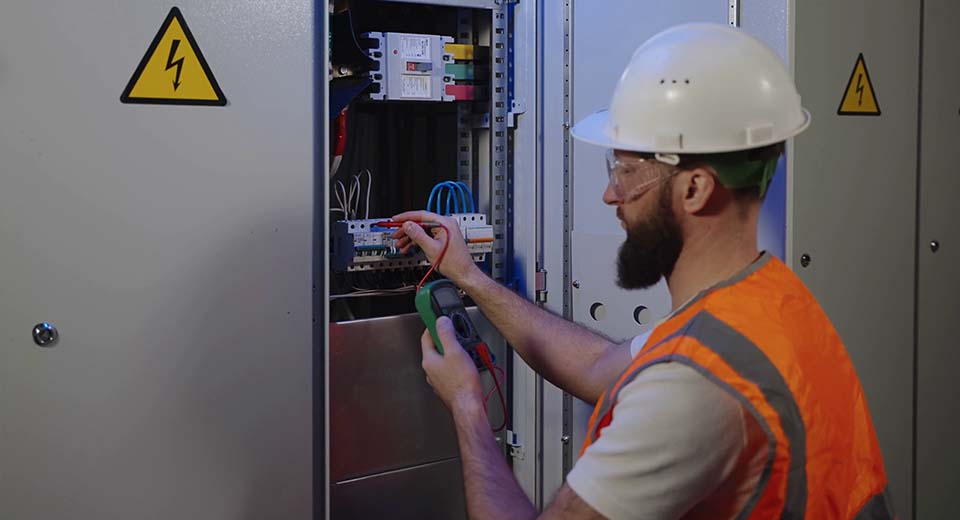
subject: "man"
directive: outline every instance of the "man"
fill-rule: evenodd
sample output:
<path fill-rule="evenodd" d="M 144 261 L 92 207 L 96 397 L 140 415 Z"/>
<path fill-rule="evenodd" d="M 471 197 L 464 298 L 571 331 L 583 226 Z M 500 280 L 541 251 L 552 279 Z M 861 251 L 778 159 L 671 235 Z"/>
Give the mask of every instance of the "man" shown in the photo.
<path fill-rule="evenodd" d="M 400 215 L 395 219 L 450 222 L 449 250 L 438 269 L 468 293 L 528 364 L 559 387 L 596 406 L 583 450 L 560 493 L 539 517 L 580 519 L 767 518 L 893 518 L 885 493 L 886 479 L 877 441 L 855 371 L 831 323 L 799 279 L 780 261 L 756 249 L 760 205 L 785 142 L 810 124 L 791 79 L 773 51 L 736 29 L 704 24 L 676 27 L 654 37 L 639 48 L 617 86 L 610 109 L 590 116 L 573 130 L 575 138 L 607 147 L 608 184 L 603 201 L 614 207 L 627 236 L 618 256 L 618 283 L 625 288 L 645 288 L 666 277 L 674 310 L 651 334 L 620 345 L 540 309 L 490 280 L 473 264 L 452 220 L 419 211 Z M 423 334 L 423 367 L 433 388 L 452 412 L 459 435 L 469 515 L 477 519 L 534 518 L 539 516 L 514 480 L 490 433 L 478 376 L 469 357 L 459 347 L 449 321 L 442 319 L 437 325 L 445 354 L 438 354 L 428 333 Z M 405 249 L 418 245 L 433 260 L 444 243 L 410 221 L 397 233 Z"/>

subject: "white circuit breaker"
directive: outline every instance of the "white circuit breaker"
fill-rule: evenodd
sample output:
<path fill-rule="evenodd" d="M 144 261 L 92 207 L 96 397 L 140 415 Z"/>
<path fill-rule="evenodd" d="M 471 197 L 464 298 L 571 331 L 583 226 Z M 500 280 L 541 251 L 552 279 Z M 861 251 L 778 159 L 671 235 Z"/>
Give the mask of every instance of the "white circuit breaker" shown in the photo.
<path fill-rule="evenodd" d="M 453 63 L 453 56 L 445 50 L 446 43 L 453 43 L 453 38 L 446 36 L 419 34 L 384 32 L 370 32 L 363 35 L 365 39 L 376 42 L 376 46 L 367 50 L 368 55 L 379 67 L 369 73 L 375 87 L 369 98 L 376 100 L 433 101 L 455 101 L 454 97 L 446 94 L 446 86 L 453 83 L 453 77 L 445 73 L 446 64 Z"/>

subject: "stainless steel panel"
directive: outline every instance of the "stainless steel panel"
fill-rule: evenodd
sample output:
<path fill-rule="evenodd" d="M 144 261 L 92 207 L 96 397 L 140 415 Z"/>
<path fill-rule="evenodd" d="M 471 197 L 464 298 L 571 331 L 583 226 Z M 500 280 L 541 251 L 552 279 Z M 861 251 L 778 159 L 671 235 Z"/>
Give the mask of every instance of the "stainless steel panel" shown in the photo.
<path fill-rule="evenodd" d="M 578 2 L 574 3 L 573 60 L 573 122 L 578 121 L 598 109 L 608 106 L 616 83 L 634 51 L 641 43 L 658 32 L 676 24 L 700 21 L 726 23 L 728 6 L 722 2 L 707 0 L 685 0 L 651 8 L 648 3 L 598 2 Z M 578 237 L 609 236 L 609 240 L 574 240 L 572 254 L 573 272 L 589 274 L 593 287 L 585 287 L 582 281 L 580 291 L 602 290 L 609 308 L 622 310 L 635 307 L 630 304 L 637 301 L 651 302 L 647 306 L 660 312 L 655 318 L 661 317 L 670 309 L 669 294 L 660 287 L 644 291 L 624 291 L 615 285 L 615 258 L 620 241 L 611 237 L 623 237 L 613 209 L 603 204 L 602 195 L 606 182 L 602 149 L 576 141 L 573 150 L 573 183 L 572 196 L 573 228 Z M 573 320 L 588 325 L 597 325 L 584 310 L 590 307 L 574 305 Z M 602 330 L 612 335 L 623 334 L 634 328 L 632 318 L 616 327 L 606 326 Z M 611 45 L 610 35 L 616 35 L 616 45 Z"/>
<path fill-rule="evenodd" d="M 466 518 L 466 507 L 459 459 L 450 459 L 421 466 L 338 483 L 333 486 L 331 492 L 332 501 L 331 520 L 343 520 L 393 519 L 400 520 L 453 520 Z"/>
<path fill-rule="evenodd" d="M 943 518 L 956 510 L 956 494 L 960 487 L 960 452 L 953 445 L 960 436 L 960 421 L 955 412 L 960 396 L 960 388 L 957 384 L 956 367 L 960 366 L 960 351 L 956 346 L 960 333 L 957 297 L 960 290 L 960 232 L 956 218 L 957 201 L 960 197 L 960 178 L 957 174 L 957 166 L 960 162 L 960 122 L 958 93 L 960 89 L 960 31 L 960 5 L 954 0 L 925 0 L 923 22 L 921 150 L 919 226 L 917 328 L 918 334 L 916 518 Z"/>
<path fill-rule="evenodd" d="M 515 6 L 514 29 L 514 72 L 515 106 L 524 113 L 517 116 L 517 124 L 513 140 L 513 197 L 514 201 L 513 228 L 514 251 L 512 265 L 514 277 L 519 280 L 518 293 L 532 300 L 535 292 L 535 273 L 543 254 L 541 241 L 539 235 L 542 228 L 540 191 L 542 187 L 540 124 L 540 101 L 538 28 L 541 22 L 539 2 L 522 2 Z M 538 498 L 540 458 L 534 455 L 539 453 L 540 438 L 538 428 L 540 421 L 539 376 L 528 367 L 518 355 L 512 354 L 513 367 L 511 395 L 513 410 L 511 425 L 524 449 L 524 458 L 512 460 L 514 473 L 527 495 L 536 503 Z"/>
<path fill-rule="evenodd" d="M 443 6 L 493 9 L 497 8 L 507 0 L 385 0 L 395 2 L 425 4 Z"/>
<path fill-rule="evenodd" d="M 740 12 L 740 27 L 746 32 L 759 39 L 772 48 L 785 63 L 789 63 L 789 33 L 787 29 L 789 22 L 789 0 L 743 0 L 739 2 Z"/>
<path fill-rule="evenodd" d="M 305 0 L 211 2 L 186 0 L 177 3 L 230 104 L 224 107 L 122 105 L 118 98 L 172 5 L 154 0 L 134 1 L 5 2 L 0 20 L 0 290 L 0 519 L 153 518 L 308 518 L 312 515 L 311 268 L 313 160 L 313 2 Z M 54 348 L 39 349 L 30 337 L 33 326 L 40 321 L 54 322 L 61 336 Z"/>
<path fill-rule="evenodd" d="M 773 49 L 791 71 L 791 51 L 790 6 L 789 0 L 745 0 L 739 3 L 741 29 L 762 41 Z M 791 162 L 782 157 L 772 182 L 768 189 L 761 211 L 758 226 L 758 247 L 782 259 L 786 260 L 787 226 L 787 183 Z"/>
<path fill-rule="evenodd" d="M 538 151 L 541 164 L 539 227 L 542 245 L 542 267 L 547 271 L 547 287 L 549 294 L 544 307 L 557 314 L 563 314 L 565 294 L 567 290 L 565 280 L 564 236 L 567 230 L 564 218 L 568 208 L 560 202 L 565 200 L 564 172 L 568 161 L 564 154 L 565 124 L 569 117 L 564 110 L 566 61 L 563 53 L 553 49 L 563 49 L 566 41 L 565 34 L 568 19 L 564 1 L 542 2 L 542 33 L 539 39 L 539 52 L 542 95 L 538 134 L 542 135 L 542 145 Z M 542 460 L 542 477 L 538 496 L 544 504 L 550 499 L 563 483 L 563 395 L 561 391 L 541 378 L 537 388 L 541 393 L 540 436 L 543 440 L 539 453 Z"/>
<path fill-rule="evenodd" d="M 456 457 L 459 452 L 450 414 L 426 382 L 421 365 L 422 354 L 420 339 L 424 326 L 418 314 L 409 314 L 395 317 L 330 324 L 330 479 L 335 482 Z M 496 333 L 478 311 L 470 309 L 471 317 L 485 341 L 495 345 Z M 491 421 L 498 425 L 502 418 L 499 403 L 494 396 L 489 407 Z M 504 357 L 504 352 L 495 352 L 500 365 Z M 489 375 L 482 378 L 489 384 Z"/>
<path fill-rule="evenodd" d="M 575 141 L 573 148 L 573 176 L 570 206 L 572 213 L 571 272 L 575 281 L 580 281 L 580 288 L 565 288 L 573 292 L 572 320 L 613 336 L 629 337 L 641 331 L 632 318 L 633 310 L 640 302 L 652 310 L 651 321 L 660 318 L 670 310 L 669 295 L 663 284 L 647 290 L 625 291 L 615 285 L 615 261 L 618 247 L 624 235 L 616 219 L 614 209 L 603 204 L 602 193 L 606 186 L 603 149 Z M 713 0 L 684 0 L 658 4 L 606 0 L 573 2 L 572 92 L 572 122 L 576 122 L 598 109 L 607 107 L 617 81 L 636 48 L 649 37 L 673 25 L 691 22 L 727 23 L 729 5 Z M 568 448 L 572 454 L 578 453 L 592 408 L 591 404 L 575 401 L 570 404 L 572 419 Z M 594 321 L 588 312 L 592 303 L 603 301 L 608 310 L 607 317 L 600 322 Z"/>
<path fill-rule="evenodd" d="M 662 281 L 647 291 L 628 291 L 622 298 L 617 294 L 623 291 L 617 287 L 611 273 L 616 271 L 616 252 L 625 237 L 621 234 L 608 233 L 600 234 L 573 231 L 573 241 L 577 248 L 586 251 L 613 251 L 609 257 L 588 262 L 575 262 L 573 269 L 574 286 L 573 291 L 574 316 L 579 323 L 617 341 L 628 340 L 650 329 L 657 319 L 670 313 L 670 298 L 666 283 Z M 635 312 L 641 307 L 648 309 L 640 313 L 640 322 L 635 320 Z"/>
<path fill-rule="evenodd" d="M 813 126 L 795 140 L 793 191 L 794 267 L 819 301 L 843 338 L 863 384 L 883 451 L 895 503 L 901 517 L 909 516 L 911 498 L 913 397 L 912 392 L 914 353 L 913 318 L 918 74 L 920 3 L 889 0 L 837 2 L 814 0 L 796 3 L 796 80 L 805 105 L 813 114 Z M 856 60 L 862 51 L 883 113 L 878 117 L 837 116 L 836 112 Z M 805 268 L 796 260 L 808 253 L 812 262 Z"/>

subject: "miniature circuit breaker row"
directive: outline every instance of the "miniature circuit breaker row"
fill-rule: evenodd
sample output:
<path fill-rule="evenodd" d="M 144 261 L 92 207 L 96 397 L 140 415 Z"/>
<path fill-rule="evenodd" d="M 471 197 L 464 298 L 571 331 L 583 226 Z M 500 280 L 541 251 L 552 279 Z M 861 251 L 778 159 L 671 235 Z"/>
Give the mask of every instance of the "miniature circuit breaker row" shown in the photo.
<path fill-rule="evenodd" d="M 341 220 L 335 223 L 333 233 L 333 249 L 331 259 L 331 269 L 336 272 L 377 271 L 415 268 L 429 266 L 430 263 L 422 252 L 403 254 L 397 245 L 397 240 L 392 237 L 395 229 L 379 226 L 386 219 Z M 477 262 L 484 262 L 487 254 L 493 252 L 494 238 L 493 227 L 487 224 L 486 215 L 477 213 L 464 213 L 451 215 L 458 223 L 473 259 Z"/>

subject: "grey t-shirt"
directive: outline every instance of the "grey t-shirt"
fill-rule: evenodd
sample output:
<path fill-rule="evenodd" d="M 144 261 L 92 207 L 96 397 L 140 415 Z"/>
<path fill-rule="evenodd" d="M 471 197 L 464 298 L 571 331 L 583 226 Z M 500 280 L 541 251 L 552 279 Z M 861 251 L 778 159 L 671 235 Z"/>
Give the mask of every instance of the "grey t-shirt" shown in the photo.
<path fill-rule="evenodd" d="M 652 520 L 686 518 L 734 519 L 752 496 L 767 460 L 769 449 L 767 438 L 757 422 L 735 397 L 694 369 L 684 364 L 668 362 L 646 368 L 620 391 L 611 423 L 602 432 L 601 437 L 588 448 L 567 477 L 567 482 L 578 495 L 600 513 L 611 519 L 639 519 Z M 635 357 L 650 333 L 634 338 L 630 353 Z"/>

